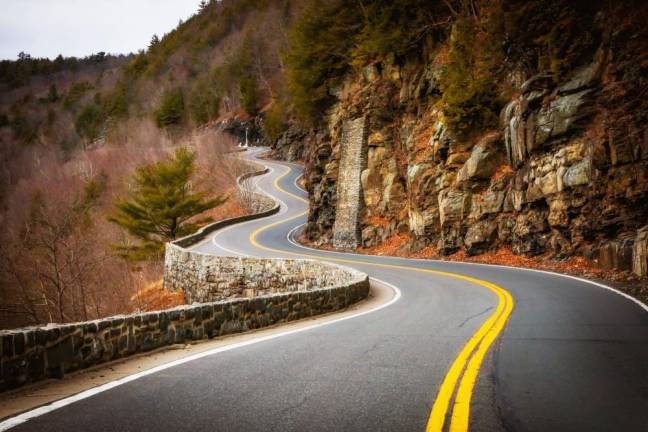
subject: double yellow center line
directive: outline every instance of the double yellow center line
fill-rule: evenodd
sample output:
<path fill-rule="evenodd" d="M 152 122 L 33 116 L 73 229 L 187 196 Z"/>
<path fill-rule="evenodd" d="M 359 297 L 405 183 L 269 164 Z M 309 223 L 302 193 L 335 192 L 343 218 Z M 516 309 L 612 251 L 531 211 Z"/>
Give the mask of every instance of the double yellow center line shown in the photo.
<path fill-rule="evenodd" d="M 339 258 L 297 253 L 280 249 L 272 248 L 259 244 L 256 238 L 262 232 L 273 227 L 305 215 L 306 211 L 291 217 L 265 225 L 250 233 L 249 240 L 255 247 L 267 251 L 317 260 L 356 264 L 384 268 L 425 273 L 458 279 L 479 285 L 488 289 L 498 296 L 498 305 L 496 309 L 469 340 L 454 361 L 444 379 L 434 402 L 426 427 L 426 432 L 443 432 L 453 394 L 455 398 L 451 413 L 449 432 L 468 432 L 469 424 L 470 402 L 480 367 L 490 347 L 503 329 L 514 307 L 514 301 L 509 292 L 494 283 L 460 274 L 408 266 L 371 262 L 362 260 Z M 278 182 L 293 170 L 287 165 L 287 171 L 275 179 L 273 184 L 276 189 L 303 202 L 308 203 L 308 201 L 281 188 Z"/>

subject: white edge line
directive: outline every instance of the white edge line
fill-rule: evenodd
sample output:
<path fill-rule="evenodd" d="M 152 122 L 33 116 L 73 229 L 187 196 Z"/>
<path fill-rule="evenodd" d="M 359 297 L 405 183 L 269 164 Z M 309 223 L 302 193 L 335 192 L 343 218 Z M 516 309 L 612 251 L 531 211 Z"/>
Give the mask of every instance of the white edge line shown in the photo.
<path fill-rule="evenodd" d="M 292 234 L 299 228 L 306 224 L 302 224 L 295 227 L 287 233 L 286 237 L 288 241 L 296 247 L 321 253 L 329 253 L 358 258 L 364 256 L 391 259 L 403 259 L 415 261 L 435 263 L 456 263 L 461 265 L 474 266 L 483 266 L 500 268 L 519 271 L 522 272 L 527 271 L 546 274 L 561 277 L 567 278 L 585 283 L 590 284 L 617 294 L 633 302 L 648 313 L 648 305 L 636 298 L 610 286 L 597 282 L 576 276 L 544 270 L 509 266 L 497 264 L 475 263 L 456 261 L 449 261 L 419 258 L 402 258 L 389 256 L 365 254 L 358 254 L 334 251 L 325 251 L 300 244 L 292 239 Z M 295 186 L 300 190 L 304 191 L 296 182 L 299 177 L 304 174 L 300 174 L 294 181 Z M 284 164 L 278 163 L 278 165 L 286 165 Z"/>
<path fill-rule="evenodd" d="M 211 234 L 206 238 L 195 244 L 190 247 L 190 250 L 195 250 L 207 243 L 211 242 L 213 245 L 226 252 L 239 256 L 249 257 L 249 254 L 238 252 L 225 247 L 216 242 L 216 238 L 221 234 L 234 228 L 243 226 L 257 222 L 261 220 L 266 220 L 275 216 L 284 215 L 287 211 L 287 205 L 280 199 L 264 190 L 256 184 L 255 185 L 256 189 L 259 190 L 277 201 L 280 206 L 280 211 L 276 214 L 257 219 L 253 219 L 248 221 L 235 224 L 218 230 Z M 274 171 L 274 168 L 265 166 L 271 170 L 262 176 L 258 176 L 258 179 L 270 174 Z"/>
<path fill-rule="evenodd" d="M 227 248 L 216 242 L 217 235 L 214 235 L 211 242 L 213 245 L 227 253 L 234 254 L 232 255 L 244 257 L 249 257 L 249 255 L 244 253 L 235 251 L 231 249 Z M 223 232 L 226 230 L 222 230 L 218 232 Z"/>
<path fill-rule="evenodd" d="M 308 192 L 307 190 L 303 188 L 297 183 L 299 179 L 303 177 L 303 172 L 296 177 L 293 183 L 296 188 L 306 194 L 308 198 Z"/>
<path fill-rule="evenodd" d="M 315 324 L 300 328 L 277 333 L 248 340 L 217 348 L 196 354 L 161 365 L 152 368 L 96 387 L 32 410 L 0 422 L 0 432 L 5 431 L 28 421 L 29 420 L 43 415 L 76 402 L 90 397 L 135 380 L 173 367 L 209 356 L 266 341 L 303 332 L 351 319 L 375 312 L 390 306 L 399 300 L 402 295 L 401 290 L 394 285 L 379 279 L 371 277 L 370 279 L 387 286 L 394 291 L 393 297 L 387 302 L 368 310 L 351 315 Z"/>
<path fill-rule="evenodd" d="M 364 256 L 391 259 L 401 259 L 424 262 L 467 265 L 468 266 L 479 266 L 494 267 L 525 272 L 534 272 L 572 279 L 602 288 L 617 294 L 633 302 L 643 309 L 648 313 L 648 306 L 636 298 L 612 287 L 601 283 L 576 276 L 554 272 L 545 270 L 508 266 L 498 264 L 476 263 L 457 261 L 449 261 L 419 258 L 403 258 L 386 255 L 357 254 L 334 251 L 322 250 L 303 245 L 293 239 L 294 232 L 306 224 L 302 224 L 295 227 L 287 233 L 286 238 L 291 244 L 299 248 L 320 252 L 337 254 L 349 256 L 356 258 L 360 258 Z"/>
<path fill-rule="evenodd" d="M 255 219 L 229 226 L 215 232 L 211 237 L 211 242 L 212 244 L 225 252 L 244 257 L 249 257 L 250 255 L 242 252 L 238 252 L 231 249 L 227 248 L 216 242 L 218 236 L 234 228 L 239 228 L 243 226 L 257 222 L 261 220 L 266 220 L 275 216 L 283 215 L 288 211 L 288 207 L 283 200 L 273 195 L 256 184 L 257 189 L 274 199 L 280 206 L 281 210 L 277 214 L 268 216 L 263 218 Z M 208 238 L 195 245 L 192 249 L 203 245 L 210 240 L 210 238 Z M 268 175 L 274 171 L 274 168 L 266 166 L 271 170 L 262 177 Z"/>

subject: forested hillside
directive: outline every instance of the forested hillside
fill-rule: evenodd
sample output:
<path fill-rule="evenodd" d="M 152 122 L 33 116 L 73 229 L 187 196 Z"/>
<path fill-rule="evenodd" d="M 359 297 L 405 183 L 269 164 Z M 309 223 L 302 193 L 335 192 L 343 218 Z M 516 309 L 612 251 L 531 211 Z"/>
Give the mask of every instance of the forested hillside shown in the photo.
<path fill-rule="evenodd" d="M 245 171 L 225 155 L 238 140 L 207 124 L 223 120 L 238 125 L 256 115 L 271 98 L 280 76 L 279 50 L 290 5 L 282 2 L 225 1 L 201 3 L 195 15 L 166 35 L 152 35 L 150 45 L 138 53 L 117 56 L 100 53 L 81 59 L 72 58 L 38 59 L 21 52 L 17 61 L 0 61 L 0 149 L 2 160 L 0 191 L 0 219 L 3 223 L 0 271 L 0 327 L 89 319 L 144 308 L 170 306 L 180 300 L 161 291 L 160 242 L 185 234 L 208 221 L 245 213 L 247 202 L 239 202 L 234 185 L 235 177 Z M 171 232 L 147 232 L 146 221 L 124 219 L 130 196 L 155 207 L 156 197 L 136 196 L 138 181 L 159 181 L 166 176 L 142 177 L 142 168 L 161 169 L 177 148 L 188 148 L 196 160 L 178 172 L 178 182 L 160 188 L 192 187 L 205 205 L 176 202 L 177 209 L 190 209 L 193 219 L 180 214 L 177 220 L 186 226 Z M 250 140 L 259 140 L 258 130 L 248 127 Z"/>
<path fill-rule="evenodd" d="M 139 308 L 137 293 L 159 280 L 159 257 L 126 261 L 120 251 L 149 240 L 114 222 L 116 210 L 136 187 L 137 169 L 167 160 L 179 146 L 195 151 L 195 171 L 187 181 L 204 187 L 208 199 L 229 195 L 229 200 L 192 221 L 223 217 L 246 211 L 232 193 L 237 169 L 222 169 L 226 150 L 240 141 L 271 145 L 278 157 L 304 161 L 311 206 L 304 239 L 315 244 L 424 256 L 466 256 L 495 253 L 563 261 L 579 257 L 589 264 L 624 271 L 648 272 L 646 258 L 637 253 L 648 240 L 648 146 L 646 130 L 647 8 L 642 1 L 490 0 L 366 0 L 226 0 L 201 2 L 197 13 L 166 35 L 152 35 L 150 45 L 138 53 L 117 56 L 100 53 L 84 59 L 35 59 L 23 53 L 17 61 L 0 61 L 0 150 L 3 162 L 0 183 L 2 326 L 89 318 Z M 335 212 L 345 186 L 338 181 L 350 122 L 362 124 L 362 162 L 356 178 L 362 197 L 354 204 L 359 223 L 347 229 L 344 244 L 336 241 L 336 227 L 345 225 Z"/>
<path fill-rule="evenodd" d="M 554 262 L 647 275 L 648 148 L 646 91 L 648 33 L 644 24 L 648 16 L 645 2 L 568 1 L 552 0 L 516 1 L 412 1 L 314 2 L 290 29 L 288 40 L 286 81 L 293 121 L 276 143 L 276 153 L 287 158 L 306 159 L 311 206 L 305 239 L 314 243 L 379 252 L 459 259 L 481 255 L 527 264 Z M 355 141 L 350 138 L 360 126 L 361 167 L 345 156 Z M 335 209 L 351 206 L 359 216 L 357 225 Z M 357 183 L 361 196 L 348 192 Z M 339 181 L 344 170 L 347 184 Z"/>

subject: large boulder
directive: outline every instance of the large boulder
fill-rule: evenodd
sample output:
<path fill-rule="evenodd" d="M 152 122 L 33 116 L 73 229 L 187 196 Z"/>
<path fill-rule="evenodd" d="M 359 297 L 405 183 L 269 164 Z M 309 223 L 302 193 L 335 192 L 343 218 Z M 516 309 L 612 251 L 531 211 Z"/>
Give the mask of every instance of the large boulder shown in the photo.
<path fill-rule="evenodd" d="M 588 184 L 590 180 L 591 164 L 589 157 L 584 159 L 567 168 L 562 177 L 562 184 L 567 187 L 573 187 Z"/>
<path fill-rule="evenodd" d="M 549 201 L 550 210 L 548 215 L 547 220 L 550 226 L 555 227 L 567 227 L 569 223 L 569 216 L 568 211 L 570 207 L 570 203 L 566 196 L 560 194 Z"/>
<path fill-rule="evenodd" d="M 438 198 L 439 200 L 439 206 L 440 222 L 442 226 L 448 222 L 459 221 L 469 214 L 471 200 L 470 199 L 470 194 L 465 192 L 454 189 L 446 189 L 441 191 Z"/>
<path fill-rule="evenodd" d="M 605 243 L 599 248 L 598 255 L 598 267 L 608 270 L 631 270 L 633 262 L 632 258 L 634 239 L 630 238 L 623 239 L 618 239 L 609 241 Z"/>
<path fill-rule="evenodd" d="M 632 264 L 632 268 L 634 273 L 640 276 L 648 276 L 648 225 L 639 230 L 634 241 Z"/>
<path fill-rule="evenodd" d="M 593 63 L 578 70 L 568 82 L 551 92 L 552 81 L 547 76 L 539 75 L 531 78 L 521 86 L 521 95 L 506 106 L 502 112 L 501 119 L 504 130 L 504 140 L 510 163 L 516 167 L 520 166 L 528 157 L 531 153 L 540 148 L 547 142 L 561 137 L 572 130 L 576 124 L 593 113 L 591 101 L 594 92 L 592 86 L 600 74 L 602 58 L 600 52 Z"/>
<path fill-rule="evenodd" d="M 535 137 L 535 146 L 540 145 L 552 138 L 560 136 L 564 134 L 580 120 L 590 115 L 592 110 L 585 109 L 589 102 L 592 91 L 589 88 L 575 93 L 569 94 L 559 97 L 551 101 L 549 105 L 540 109 L 537 115 L 536 123 L 537 127 Z"/>
<path fill-rule="evenodd" d="M 491 147 L 482 144 L 478 144 L 473 147 L 471 154 L 457 174 L 457 181 L 461 182 L 476 179 L 488 179 L 495 173 L 503 161 L 499 152 Z"/>
<path fill-rule="evenodd" d="M 484 220 L 470 225 L 464 238 L 464 242 L 468 254 L 471 255 L 482 253 L 491 245 L 496 236 L 498 225 L 497 221 L 493 220 Z"/>
<path fill-rule="evenodd" d="M 484 215 L 489 214 L 493 214 L 501 212 L 506 195 L 506 190 L 494 190 L 490 188 L 481 194 L 476 194 L 472 196 L 471 211 L 469 216 L 471 219 L 478 220 Z"/>
<path fill-rule="evenodd" d="M 548 233 L 549 229 L 547 221 L 547 212 L 539 210 L 531 210 L 525 213 L 518 214 L 516 218 L 515 225 L 512 232 L 513 236 L 512 249 L 514 253 L 533 256 L 545 252 L 547 243 L 549 239 Z"/>
<path fill-rule="evenodd" d="M 434 162 L 445 162 L 449 151 L 452 140 L 449 132 L 445 126 L 441 121 L 437 121 L 434 127 L 435 131 L 430 138 L 428 143 L 432 149 L 433 158 Z"/>
<path fill-rule="evenodd" d="M 415 236 L 431 236 L 439 232 L 439 213 L 437 207 L 432 207 L 424 210 L 410 209 L 408 213 L 409 228 Z"/>
<path fill-rule="evenodd" d="M 558 187 L 557 174 L 555 171 L 551 171 L 542 176 L 534 178 L 532 183 L 530 183 L 526 194 L 526 199 L 528 202 L 532 202 L 558 192 Z"/>
<path fill-rule="evenodd" d="M 464 230 L 465 226 L 458 222 L 453 223 L 449 223 L 442 227 L 441 236 L 438 242 L 437 248 L 441 255 L 450 255 L 458 251 L 461 247 L 463 243 L 462 238 L 463 238 L 462 233 Z"/>
<path fill-rule="evenodd" d="M 596 84 L 603 70 L 606 58 L 606 50 L 600 47 L 595 54 L 592 62 L 576 69 L 569 80 L 558 88 L 558 94 L 564 94 L 572 93 L 582 89 L 591 87 Z"/>

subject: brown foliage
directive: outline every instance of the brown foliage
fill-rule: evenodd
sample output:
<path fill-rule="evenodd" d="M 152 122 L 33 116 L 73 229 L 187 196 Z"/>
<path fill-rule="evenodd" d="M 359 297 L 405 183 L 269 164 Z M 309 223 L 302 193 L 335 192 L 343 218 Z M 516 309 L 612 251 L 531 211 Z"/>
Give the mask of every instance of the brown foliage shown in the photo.
<path fill-rule="evenodd" d="M 164 289 L 163 282 L 161 279 L 145 286 L 137 291 L 131 298 L 132 303 L 136 310 L 141 311 L 152 311 L 166 309 L 185 304 L 184 297 L 184 293 L 181 291 L 176 291 L 174 292 Z"/>
<path fill-rule="evenodd" d="M 66 322 L 93 319 L 101 317 L 175 303 L 160 293 L 152 296 L 159 299 L 138 300 L 134 295 L 161 277 L 161 262 L 150 262 L 133 267 L 118 257 L 111 245 L 129 240 L 123 232 L 105 219 L 115 199 L 128 192 L 131 173 L 139 165 L 161 159 L 179 145 L 193 147 L 197 152 L 198 179 L 216 194 L 234 189 L 236 176 L 246 168 L 225 160 L 231 143 L 219 133 L 206 130 L 174 142 L 147 121 L 139 122 L 131 121 L 129 136 L 115 134 L 104 145 L 76 153 L 72 159 L 65 161 L 60 152 L 34 147 L 28 154 L 32 157 L 23 161 L 24 174 L 14 187 L 9 188 L 4 208 L 0 214 L 5 229 L 0 236 L 0 328 L 4 328 L 52 322 Z M 218 219 L 245 212 L 232 193 L 227 205 L 207 217 Z M 88 187 L 95 183 L 97 187 L 88 203 Z"/>
<path fill-rule="evenodd" d="M 358 250 L 360 253 L 367 254 L 378 255 L 393 256 L 397 256 L 402 255 L 401 249 L 407 242 L 410 239 L 409 234 L 394 234 L 386 239 L 383 243 L 377 246 L 365 248 L 363 247 Z"/>

